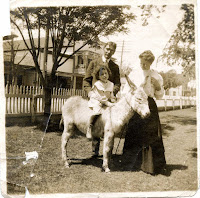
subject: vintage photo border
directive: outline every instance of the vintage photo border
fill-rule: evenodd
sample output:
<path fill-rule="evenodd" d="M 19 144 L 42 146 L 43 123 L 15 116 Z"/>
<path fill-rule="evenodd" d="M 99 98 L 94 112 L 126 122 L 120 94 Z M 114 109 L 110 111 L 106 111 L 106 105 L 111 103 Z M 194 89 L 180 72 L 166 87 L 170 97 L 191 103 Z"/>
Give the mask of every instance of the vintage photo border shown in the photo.
<path fill-rule="evenodd" d="M 199 127 L 200 129 L 199 120 L 200 115 L 199 108 L 199 55 L 200 57 L 199 50 L 200 42 L 199 44 L 200 30 L 200 21 L 199 12 L 200 8 L 198 0 L 136 0 L 101 0 L 97 1 L 87 0 L 75 0 L 68 2 L 65 0 L 59 0 L 55 1 L 51 0 L 23 0 L 15 2 L 15 0 L 5 0 L 0 3 L 1 25 L 2 30 L 0 30 L 1 37 L 7 34 L 10 34 L 10 29 L 9 16 L 10 6 L 19 7 L 19 6 L 30 7 L 53 6 L 89 5 L 93 6 L 98 5 L 126 5 L 151 3 L 152 4 L 169 4 L 190 3 L 194 3 L 195 7 L 195 23 L 196 49 L 196 62 L 197 84 L 197 140 L 198 162 L 198 187 L 199 185 L 200 168 L 199 166 L 200 162 L 199 155 L 199 146 L 200 142 Z M 6 146 L 5 137 L 6 139 L 5 130 L 5 114 L 4 79 L 4 71 L 2 39 L 1 38 L 0 45 L 0 99 L 0 146 L 0 186 L 2 195 L 7 195 L 6 176 Z M 132 192 L 134 193 L 91 193 L 91 197 L 127 197 L 131 196 L 138 197 L 148 196 L 152 197 L 168 197 L 166 196 L 175 197 L 181 197 L 181 192 L 175 192 L 170 192 L 154 192 L 148 193 L 144 192 L 138 193 Z M 184 194 L 184 198 L 186 196 L 191 197 L 195 192 L 188 192 L 188 194 Z M 89 196 L 82 194 L 76 194 L 76 196 L 71 195 L 74 197 L 85 197 Z M 57 194 L 59 195 L 55 197 L 72 197 L 70 195 Z M 48 194 L 44 197 L 54 197 L 56 196 Z M 195 196 L 199 196 L 200 192 L 198 191 Z M 34 195 L 34 197 L 39 197 L 39 195 Z"/>

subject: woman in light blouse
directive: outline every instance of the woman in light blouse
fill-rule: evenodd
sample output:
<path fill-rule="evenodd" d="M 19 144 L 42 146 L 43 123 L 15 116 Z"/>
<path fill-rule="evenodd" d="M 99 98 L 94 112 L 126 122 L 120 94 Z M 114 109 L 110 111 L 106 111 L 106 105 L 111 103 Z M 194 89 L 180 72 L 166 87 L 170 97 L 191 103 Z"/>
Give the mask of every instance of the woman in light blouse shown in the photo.
<path fill-rule="evenodd" d="M 127 127 L 123 152 L 124 157 L 128 160 L 129 166 L 132 170 L 135 169 L 140 169 L 145 172 L 153 175 L 161 173 L 164 173 L 166 162 L 164 152 L 164 148 L 163 144 L 161 126 L 159 117 L 158 113 L 158 109 L 156 104 L 154 98 L 158 99 L 162 98 L 164 93 L 163 86 L 163 80 L 157 71 L 150 69 L 150 67 L 153 62 L 155 58 L 151 51 L 147 50 L 140 54 L 140 69 L 133 70 L 129 75 L 129 77 L 136 86 L 143 84 L 144 90 L 148 96 L 148 101 L 151 114 L 148 118 L 142 119 L 137 113 L 131 118 Z"/>

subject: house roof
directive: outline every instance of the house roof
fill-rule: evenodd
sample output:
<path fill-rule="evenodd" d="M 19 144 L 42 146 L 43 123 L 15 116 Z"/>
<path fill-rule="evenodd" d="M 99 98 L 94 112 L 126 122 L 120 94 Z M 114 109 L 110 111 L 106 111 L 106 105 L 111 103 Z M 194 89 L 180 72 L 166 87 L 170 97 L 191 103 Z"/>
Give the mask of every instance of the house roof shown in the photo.
<path fill-rule="evenodd" d="M 28 50 L 23 40 L 18 40 L 14 39 L 14 50 L 19 50 L 17 51 L 24 50 Z M 3 44 L 3 48 L 5 52 L 10 51 L 11 49 L 11 40 L 4 40 Z M 40 39 L 40 47 L 43 48 L 44 48 L 45 44 L 45 39 L 44 37 Z M 30 40 L 28 39 L 24 40 L 26 41 L 27 45 L 31 48 Z M 36 38 L 35 37 L 34 41 L 36 48 L 38 45 L 38 39 Z M 52 46 L 52 42 L 50 38 L 49 41 L 49 48 L 52 48 L 53 44 Z M 64 42 L 64 45 L 68 43 Z"/>
<path fill-rule="evenodd" d="M 23 65 L 30 66 L 34 67 L 35 64 L 34 63 L 32 56 L 26 47 L 23 40 L 14 40 L 14 48 L 16 55 L 14 59 L 14 63 L 17 65 Z M 11 40 L 7 40 L 3 42 L 4 54 L 4 61 L 9 62 L 11 61 Z M 92 48 L 88 45 L 85 45 L 79 52 L 81 53 L 86 52 L 100 54 L 100 49 L 96 49 Z M 83 45 L 83 42 L 76 42 L 75 49 L 75 50 L 79 48 Z M 51 38 L 49 42 L 49 47 L 48 54 L 52 54 L 52 49 L 51 51 L 52 45 Z M 72 47 L 64 56 L 69 56 L 73 51 Z M 41 38 L 41 42 L 40 46 L 43 47 L 44 45 L 44 38 Z M 30 46 L 30 44 L 29 40 L 26 40 L 28 45 Z M 65 40 L 64 45 L 64 47 L 67 43 L 67 40 Z M 33 39 L 35 40 L 35 43 L 37 43 L 37 39 Z M 22 59 L 25 55 L 25 57 L 22 61 Z"/>
<path fill-rule="evenodd" d="M 23 40 L 15 40 L 15 39 L 13 40 L 14 44 L 14 50 L 17 51 L 26 51 L 28 50 Z M 97 53 L 101 53 L 101 49 L 92 48 L 90 45 L 86 45 L 79 51 L 91 51 Z M 11 51 L 11 40 L 4 40 L 3 45 L 4 52 L 8 52 Z M 78 41 L 75 43 L 74 50 L 76 50 L 81 47 L 84 43 L 83 41 Z M 45 39 L 44 37 L 40 39 L 40 48 L 44 48 L 45 44 Z M 49 38 L 49 51 L 53 47 L 51 38 L 50 40 Z M 27 45 L 31 48 L 30 40 L 28 39 L 24 40 L 26 41 Z M 63 46 L 67 46 L 68 45 L 68 41 L 66 38 L 63 43 Z M 34 41 L 36 48 L 38 45 L 38 39 L 36 38 L 35 37 Z M 68 51 L 72 52 L 73 50 L 73 45 L 71 45 L 68 49 Z M 103 44 L 103 42 L 100 43 Z"/>
<path fill-rule="evenodd" d="M 17 64 L 22 65 L 20 64 L 32 67 L 34 66 L 34 62 L 32 57 L 30 53 L 28 52 L 22 52 L 24 51 L 17 53 L 14 59 L 14 64 L 19 65 Z M 7 62 L 11 62 L 11 54 L 10 52 L 6 52 L 5 54 L 4 52 L 4 61 Z M 25 57 L 22 61 L 22 59 L 25 55 Z"/>

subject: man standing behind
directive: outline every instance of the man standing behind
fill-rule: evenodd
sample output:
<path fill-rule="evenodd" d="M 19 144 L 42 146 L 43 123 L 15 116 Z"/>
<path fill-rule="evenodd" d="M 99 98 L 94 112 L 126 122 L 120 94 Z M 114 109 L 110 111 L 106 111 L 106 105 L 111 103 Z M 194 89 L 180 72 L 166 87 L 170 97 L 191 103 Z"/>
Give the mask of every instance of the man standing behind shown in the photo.
<path fill-rule="evenodd" d="M 120 76 L 119 69 L 118 65 L 114 63 L 111 59 L 112 55 L 115 53 L 116 47 L 116 43 L 112 42 L 109 42 L 105 44 L 103 48 L 103 56 L 91 61 L 87 69 L 85 77 L 83 81 L 83 85 L 86 92 L 87 90 L 88 96 L 91 89 L 96 80 L 95 78 L 95 74 L 94 72 L 98 66 L 103 66 L 103 65 L 109 68 L 111 72 L 111 75 L 110 75 L 108 80 L 114 83 L 114 88 L 113 92 L 115 96 L 120 89 L 121 84 L 120 81 Z M 99 152 L 100 139 L 94 137 L 92 141 L 93 156 L 95 157 L 98 156 Z"/>

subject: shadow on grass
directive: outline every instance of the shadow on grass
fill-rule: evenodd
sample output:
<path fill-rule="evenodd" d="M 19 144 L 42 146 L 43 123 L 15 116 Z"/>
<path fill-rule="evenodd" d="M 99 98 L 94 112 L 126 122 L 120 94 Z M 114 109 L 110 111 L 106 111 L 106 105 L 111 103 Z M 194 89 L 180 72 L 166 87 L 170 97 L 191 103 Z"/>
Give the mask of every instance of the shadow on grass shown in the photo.
<path fill-rule="evenodd" d="M 187 151 L 191 152 L 189 153 L 193 158 L 197 158 L 197 148 L 193 148 L 195 149 L 187 150 Z"/>
<path fill-rule="evenodd" d="M 125 162 L 127 161 L 122 161 L 122 156 L 120 155 L 112 155 L 112 161 L 110 165 L 111 172 L 137 172 L 141 171 L 139 167 L 138 169 L 136 164 L 136 166 L 130 166 L 130 163 Z M 75 165 L 80 164 L 85 165 L 89 165 L 94 166 L 100 168 L 102 168 L 103 160 L 102 161 L 102 156 L 100 156 L 96 158 L 90 157 L 92 158 L 80 159 L 70 159 L 72 163 L 70 164 Z M 174 170 L 184 170 L 188 169 L 188 167 L 184 165 L 178 164 L 167 164 L 164 169 L 160 171 L 157 175 L 163 175 L 169 177 L 171 174 Z"/>
<path fill-rule="evenodd" d="M 165 118 L 162 119 L 165 121 L 161 121 L 162 131 L 162 133 L 163 135 L 168 137 L 170 135 L 170 131 L 172 131 L 176 129 L 176 127 L 172 126 L 171 123 L 176 124 L 182 125 L 184 126 L 189 125 L 193 126 L 191 125 L 196 125 L 197 123 L 197 119 L 192 117 L 182 116 L 178 115 L 180 116 L 169 115 Z M 196 130 L 192 130 L 188 133 L 196 132 Z"/>
<path fill-rule="evenodd" d="M 166 164 L 165 169 L 162 170 L 157 174 L 160 175 L 158 174 L 163 175 L 169 177 L 174 170 L 184 170 L 188 169 L 188 166 L 183 165 L 179 164 Z"/>
<path fill-rule="evenodd" d="M 103 159 L 102 161 L 102 156 L 100 156 L 96 158 L 93 157 L 84 159 L 77 159 L 71 158 L 70 161 L 71 159 L 71 164 L 74 165 L 79 164 L 86 165 L 90 165 L 100 168 L 102 167 Z"/>
<path fill-rule="evenodd" d="M 168 124 L 161 124 L 162 130 L 162 135 L 167 136 L 167 137 L 171 135 L 170 134 L 168 131 L 172 131 L 176 128 L 174 127 L 173 127 Z"/>
<path fill-rule="evenodd" d="M 116 155 L 117 156 L 113 156 L 113 162 L 114 160 L 113 164 L 114 166 L 112 170 L 115 171 L 129 171 L 134 172 L 143 171 L 140 168 L 140 166 L 134 162 L 131 164 L 132 163 L 128 163 L 125 161 L 121 161 L 121 157 Z M 177 170 L 186 170 L 188 167 L 184 165 L 178 164 L 166 164 L 166 165 L 163 169 L 159 170 L 160 171 L 156 174 L 152 174 L 155 175 L 163 175 L 168 177 L 170 176 L 172 171 Z"/>
<path fill-rule="evenodd" d="M 197 123 L 197 122 L 196 118 L 189 118 L 177 116 L 173 116 L 173 120 L 177 123 L 183 125 L 196 125 Z"/>
<path fill-rule="evenodd" d="M 169 115 L 168 115 L 167 119 L 166 117 L 165 125 L 169 125 L 168 124 L 173 122 L 174 123 L 182 125 L 196 125 L 197 123 L 197 119 L 192 117 L 183 116 L 177 115 L 179 116 Z"/>

